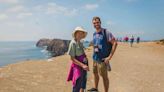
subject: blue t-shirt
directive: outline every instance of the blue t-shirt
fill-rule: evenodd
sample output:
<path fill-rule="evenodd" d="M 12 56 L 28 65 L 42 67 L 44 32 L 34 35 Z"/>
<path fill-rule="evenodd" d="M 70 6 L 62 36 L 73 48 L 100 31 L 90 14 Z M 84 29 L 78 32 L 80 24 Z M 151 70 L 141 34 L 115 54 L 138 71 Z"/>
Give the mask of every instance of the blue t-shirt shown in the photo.
<path fill-rule="evenodd" d="M 110 40 L 114 39 L 114 37 L 111 32 L 110 32 L 106 30 L 106 37 L 104 34 L 104 30 L 106 29 L 101 28 L 103 29 L 99 32 L 94 32 L 93 37 L 93 42 L 94 48 L 93 52 L 94 50 L 93 55 L 93 60 L 96 61 L 102 61 L 102 59 L 106 57 L 103 56 L 106 56 L 107 50 L 108 46 L 107 48 L 108 44 L 107 46 L 107 41 L 112 41 Z"/>

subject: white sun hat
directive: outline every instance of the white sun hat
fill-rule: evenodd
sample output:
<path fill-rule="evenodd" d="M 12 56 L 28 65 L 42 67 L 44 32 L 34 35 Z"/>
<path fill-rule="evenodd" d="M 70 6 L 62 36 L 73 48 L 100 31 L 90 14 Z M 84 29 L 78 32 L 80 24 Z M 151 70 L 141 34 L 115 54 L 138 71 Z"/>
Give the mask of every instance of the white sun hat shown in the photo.
<path fill-rule="evenodd" d="M 73 31 L 72 35 L 75 39 L 75 34 L 78 32 L 83 32 L 83 37 L 84 39 L 87 35 L 87 32 L 81 27 L 77 27 L 74 29 L 74 33 Z"/>

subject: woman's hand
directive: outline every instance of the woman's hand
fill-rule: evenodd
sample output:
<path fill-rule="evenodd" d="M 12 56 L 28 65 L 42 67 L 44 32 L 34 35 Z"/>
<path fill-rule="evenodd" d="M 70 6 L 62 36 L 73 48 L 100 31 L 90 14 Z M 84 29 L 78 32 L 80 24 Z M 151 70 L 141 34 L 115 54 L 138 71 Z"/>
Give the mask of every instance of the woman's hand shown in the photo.
<path fill-rule="evenodd" d="M 82 67 L 84 70 L 89 71 L 89 67 L 88 66 L 84 64 Z"/>

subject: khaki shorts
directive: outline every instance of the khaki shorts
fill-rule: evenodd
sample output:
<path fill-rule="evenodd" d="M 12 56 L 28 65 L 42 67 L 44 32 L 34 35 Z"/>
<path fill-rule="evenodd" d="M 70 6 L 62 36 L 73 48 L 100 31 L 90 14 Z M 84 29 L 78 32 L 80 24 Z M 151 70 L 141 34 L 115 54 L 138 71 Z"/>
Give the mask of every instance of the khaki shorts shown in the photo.
<path fill-rule="evenodd" d="M 94 74 L 98 74 L 99 71 L 99 74 L 103 77 L 108 77 L 107 68 L 106 64 L 103 62 L 99 63 L 96 61 L 94 61 L 93 64 L 93 72 Z"/>

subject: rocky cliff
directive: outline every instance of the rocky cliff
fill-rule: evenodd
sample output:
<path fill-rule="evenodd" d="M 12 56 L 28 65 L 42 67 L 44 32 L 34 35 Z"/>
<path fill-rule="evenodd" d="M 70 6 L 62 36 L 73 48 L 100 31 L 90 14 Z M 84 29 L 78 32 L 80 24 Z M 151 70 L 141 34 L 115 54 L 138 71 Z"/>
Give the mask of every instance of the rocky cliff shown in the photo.
<path fill-rule="evenodd" d="M 37 47 L 43 47 L 48 46 L 51 42 L 52 40 L 44 38 L 42 39 L 40 39 L 36 44 Z"/>
<path fill-rule="evenodd" d="M 38 41 L 36 45 L 38 47 L 42 47 L 46 46 L 48 51 L 52 53 L 51 54 L 53 57 L 65 54 L 68 50 L 69 45 L 70 41 L 71 40 L 67 40 L 55 39 L 49 40 L 51 39 L 42 39 Z"/>

